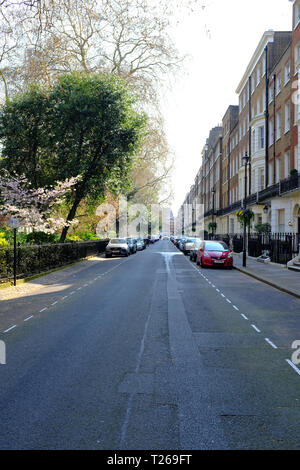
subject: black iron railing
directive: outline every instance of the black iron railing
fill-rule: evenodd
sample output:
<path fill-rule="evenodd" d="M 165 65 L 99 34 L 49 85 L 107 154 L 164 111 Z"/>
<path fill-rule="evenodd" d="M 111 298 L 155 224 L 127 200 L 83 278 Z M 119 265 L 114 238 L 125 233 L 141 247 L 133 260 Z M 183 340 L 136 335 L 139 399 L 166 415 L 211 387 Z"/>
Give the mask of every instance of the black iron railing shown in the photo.
<path fill-rule="evenodd" d="M 64 243 L 59 243 L 35 245 L 20 245 L 17 249 L 17 277 L 22 278 L 69 264 L 78 260 L 83 259 L 89 256 L 98 254 L 104 251 L 109 240 L 97 240 L 95 241 Z M 6 249 L 0 249 L 0 283 L 10 280 L 13 276 L 13 247 Z"/>

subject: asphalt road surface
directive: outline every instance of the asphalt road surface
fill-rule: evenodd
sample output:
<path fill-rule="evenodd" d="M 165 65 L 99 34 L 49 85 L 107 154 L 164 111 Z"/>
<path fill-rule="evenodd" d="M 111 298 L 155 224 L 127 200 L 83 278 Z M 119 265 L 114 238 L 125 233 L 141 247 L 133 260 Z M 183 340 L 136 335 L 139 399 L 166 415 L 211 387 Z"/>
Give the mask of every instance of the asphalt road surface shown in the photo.
<path fill-rule="evenodd" d="M 6 326 L 1 330 L 0 339 L 6 343 L 7 363 L 0 366 L 0 414 L 1 420 L 0 449 L 147 449 L 151 450 L 234 449 L 300 449 L 300 374 L 291 364 L 292 343 L 300 338 L 300 301 L 238 272 L 197 268 L 168 241 L 160 241 L 146 250 L 128 258 L 98 260 L 68 279 L 61 288 L 39 291 L 35 295 L 14 301 L 4 301 L 0 307 L 5 314 Z"/>

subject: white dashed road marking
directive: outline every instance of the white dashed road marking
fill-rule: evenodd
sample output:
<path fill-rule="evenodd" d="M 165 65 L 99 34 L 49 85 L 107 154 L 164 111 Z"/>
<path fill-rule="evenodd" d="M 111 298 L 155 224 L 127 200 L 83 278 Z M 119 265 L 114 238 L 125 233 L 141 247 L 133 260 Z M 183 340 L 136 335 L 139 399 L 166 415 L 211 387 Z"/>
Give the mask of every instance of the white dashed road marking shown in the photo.
<path fill-rule="evenodd" d="M 246 320 L 248 320 L 248 317 L 245 316 L 247 315 L 241 314 L 242 317 Z"/>
<path fill-rule="evenodd" d="M 17 325 L 14 325 L 9 328 L 5 330 L 4 329 L 4 333 L 6 333 L 10 331 L 15 328 L 16 328 Z"/>
<path fill-rule="evenodd" d="M 47 307 L 46 307 L 42 309 L 41 308 L 40 313 L 41 313 L 45 311 L 46 309 L 47 311 Z"/>
<path fill-rule="evenodd" d="M 26 322 L 30 320 L 30 319 L 34 317 L 32 314 L 31 316 L 30 316 L 25 319 L 24 318 L 24 322 Z"/>
<path fill-rule="evenodd" d="M 238 311 L 239 311 L 239 308 L 237 306 L 233 305 L 233 308 Z"/>
<path fill-rule="evenodd" d="M 267 338 L 265 338 L 265 341 L 269 344 L 275 349 L 278 349 L 278 347 L 271 341 Z"/>
<path fill-rule="evenodd" d="M 259 333 L 262 332 L 253 324 L 250 325 Z"/>
<path fill-rule="evenodd" d="M 296 367 L 296 366 L 293 362 L 288 359 L 286 359 L 286 362 L 296 371 L 299 376 L 300 374 L 300 369 Z"/>

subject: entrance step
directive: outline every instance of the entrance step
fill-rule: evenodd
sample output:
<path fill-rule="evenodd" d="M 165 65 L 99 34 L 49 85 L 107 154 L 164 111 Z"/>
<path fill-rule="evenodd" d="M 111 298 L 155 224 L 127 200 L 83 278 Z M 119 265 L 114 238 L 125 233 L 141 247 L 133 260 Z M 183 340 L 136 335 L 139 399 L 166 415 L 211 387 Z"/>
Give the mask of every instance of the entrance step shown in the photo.
<path fill-rule="evenodd" d="M 300 266 L 292 265 L 288 266 L 289 271 L 290 270 L 297 271 L 300 273 Z"/>

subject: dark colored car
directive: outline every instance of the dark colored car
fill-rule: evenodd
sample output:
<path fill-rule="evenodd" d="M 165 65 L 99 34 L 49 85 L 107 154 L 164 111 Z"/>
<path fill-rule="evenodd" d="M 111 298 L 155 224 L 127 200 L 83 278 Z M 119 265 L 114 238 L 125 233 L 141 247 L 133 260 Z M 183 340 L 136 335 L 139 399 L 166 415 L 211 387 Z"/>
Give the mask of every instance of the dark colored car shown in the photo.
<path fill-rule="evenodd" d="M 130 251 L 131 254 L 133 254 L 137 252 L 137 244 L 135 239 L 131 238 L 126 238 Z"/>
<path fill-rule="evenodd" d="M 233 259 L 232 252 L 224 241 L 203 241 L 200 246 L 198 252 L 196 261 L 198 266 L 205 267 L 211 266 L 220 267 L 226 267 L 232 269 L 233 265 Z"/>

